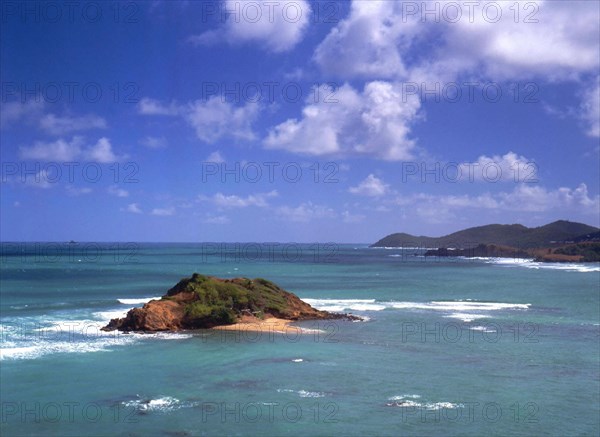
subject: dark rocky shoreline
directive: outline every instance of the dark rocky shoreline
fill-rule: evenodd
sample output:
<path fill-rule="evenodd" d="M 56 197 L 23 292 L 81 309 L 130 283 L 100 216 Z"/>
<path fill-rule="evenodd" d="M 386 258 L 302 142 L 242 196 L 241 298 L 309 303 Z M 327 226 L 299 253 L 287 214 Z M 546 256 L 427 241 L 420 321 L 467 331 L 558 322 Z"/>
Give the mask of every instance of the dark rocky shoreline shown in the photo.
<path fill-rule="evenodd" d="M 465 257 L 469 258 L 478 257 L 507 258 L 517 258 L 532 259 L 538 262 L 596 262 L 600 261 L 600 243 L 592 242 L 584 242 L 582 243 L 572 244 L 550 248 L 541 248 L 521 249 L 513 247 L 491 244 L 480 244 L 474 247 L 461 249 L 441 248 L 427 250 L 424 255 L 427 257 Z"/>

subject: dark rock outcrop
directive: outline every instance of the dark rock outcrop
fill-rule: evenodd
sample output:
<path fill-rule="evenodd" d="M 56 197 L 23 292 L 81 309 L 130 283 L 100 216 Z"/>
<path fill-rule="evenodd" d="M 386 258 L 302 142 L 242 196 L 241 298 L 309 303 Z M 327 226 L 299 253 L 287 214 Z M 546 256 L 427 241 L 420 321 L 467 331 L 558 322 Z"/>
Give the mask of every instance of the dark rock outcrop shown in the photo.
<path fill-rule="evenodd" d="M 524 250 L 523 250 L 508 246 L 503 246 L 491 244 L 481 244 L 475 247 L 464 249 L 453 249 L 442 248 L 429 250 L 425 252 L 425 256 L 452 257 L 458 256 L 467 257 L 501 257 L 524 258 L 532 258 L 531 254 Z"/>

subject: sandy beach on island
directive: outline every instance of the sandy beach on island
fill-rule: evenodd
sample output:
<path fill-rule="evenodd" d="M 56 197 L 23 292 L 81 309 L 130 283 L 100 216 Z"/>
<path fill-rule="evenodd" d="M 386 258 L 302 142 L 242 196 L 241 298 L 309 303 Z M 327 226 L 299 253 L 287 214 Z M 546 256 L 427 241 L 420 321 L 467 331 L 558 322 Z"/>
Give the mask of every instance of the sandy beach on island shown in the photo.
<path fill-rule="evenodd" d="M 306 330 L 296 326 L 291 325 L 292 321 L 280 318 L 270 317 L 264 319 L 260 319 L 252 316 L 244 315 L 240 322 L 234 324 L 218 326 L 210 328 L 214 330 L 237 331 L 267 332 L 286 333 L 295 334 L 312 332 L 310 330 Z"/>

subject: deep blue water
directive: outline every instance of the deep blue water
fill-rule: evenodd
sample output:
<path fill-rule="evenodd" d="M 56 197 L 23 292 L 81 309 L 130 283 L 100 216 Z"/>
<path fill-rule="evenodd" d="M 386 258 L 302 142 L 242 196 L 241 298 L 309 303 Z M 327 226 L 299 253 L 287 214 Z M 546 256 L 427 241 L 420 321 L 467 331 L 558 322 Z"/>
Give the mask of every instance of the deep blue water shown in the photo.
<path fill-rule="evenodd" d="M 451 436 L 599 435 L 600 431 L 600 269 L 599 265 L 556 265 L 510 260 L 424 259 L 416 249 L 370 249 L 361 245 L 231 244 L 39 244 L 5 243 L 2 248 L 0 288 L 1 348 L 1 435 L 95 435 L 428 435 Z M 99 330 L 108 320 L 153 297 L 160 296 L 178 280 L 195 272 L 224 277 L 265 277 L 321 308 L 364 315 L 365 322 L 302 322 L 303 334 L 198 332 L 153 335 L 104 333 Z"/>

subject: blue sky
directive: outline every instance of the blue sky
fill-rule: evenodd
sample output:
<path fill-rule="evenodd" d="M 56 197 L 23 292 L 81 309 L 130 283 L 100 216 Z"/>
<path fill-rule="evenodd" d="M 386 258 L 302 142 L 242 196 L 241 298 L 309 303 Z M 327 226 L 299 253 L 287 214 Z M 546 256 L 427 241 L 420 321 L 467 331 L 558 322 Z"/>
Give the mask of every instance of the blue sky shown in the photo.
<path fill-rule="evenodd" d="M 217 241 L 372 242 L 394 231 L 436 236 L 487 223 L 520 223 L 535 227 L 561 218 L 600 225 L 599 3 L 591 1 L 465 2 L 423 2 L 361 1 L 343 2 L 294 0 L 242 2 L 232 0 L 212 2 L 80 2 L 76 4 L 2 2 L 1 31 L 1 239 L 5 241 Z"/>

